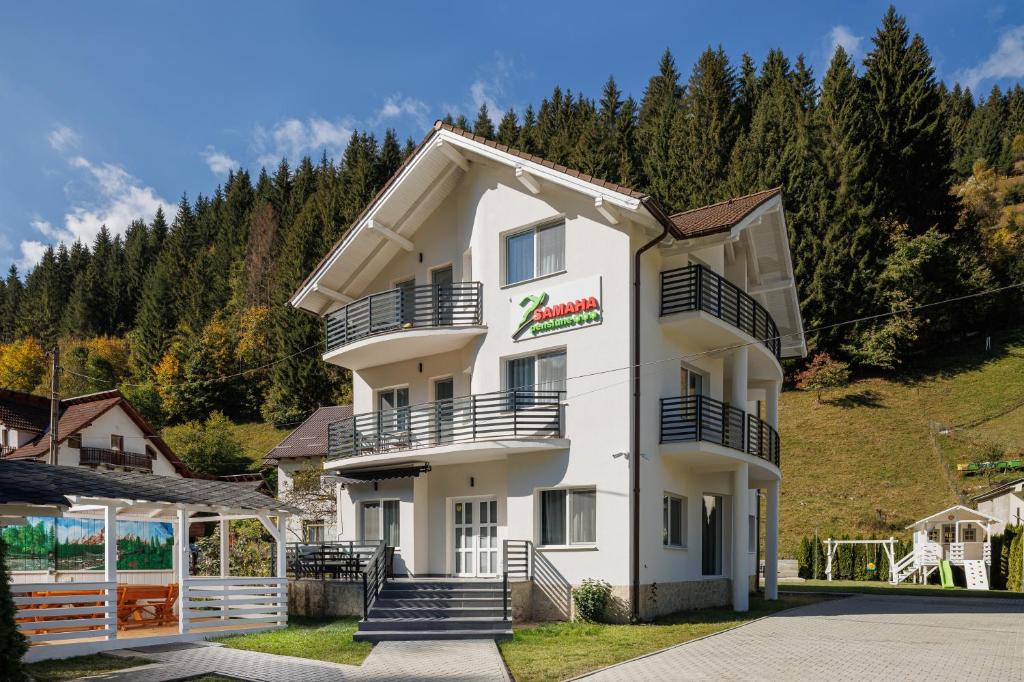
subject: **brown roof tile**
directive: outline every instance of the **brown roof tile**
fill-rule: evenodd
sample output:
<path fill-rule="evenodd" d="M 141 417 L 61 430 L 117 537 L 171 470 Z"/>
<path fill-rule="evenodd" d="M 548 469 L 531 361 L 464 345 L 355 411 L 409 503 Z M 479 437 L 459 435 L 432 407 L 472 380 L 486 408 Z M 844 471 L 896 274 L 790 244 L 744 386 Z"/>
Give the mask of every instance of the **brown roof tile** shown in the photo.
<path fill-rule="evenodd" d="M 771 189 L 679 213 L 669 217 L 683 238 L 694 238 L 728 231 L 759 206 L 782 191 L 781 186 Z"/>
<path fill-rule="evenodd" d="M 330 423 L 352 416 L 353 410 L 351 405 L 320 407 L 304 422 L 269 452 L 265 455 L 264 460 L 275 460 L 308 457 L 324 457 L 327 453 L 327 443 L 328 427 Z"/>
<path fill-rule="evenodd" d="M 49 399 L 37 395 L 4 389 L 0 389 L 0 423 L 10 428 L 38 432 L 45 430 L 48 426 L 49 420 Z"/>

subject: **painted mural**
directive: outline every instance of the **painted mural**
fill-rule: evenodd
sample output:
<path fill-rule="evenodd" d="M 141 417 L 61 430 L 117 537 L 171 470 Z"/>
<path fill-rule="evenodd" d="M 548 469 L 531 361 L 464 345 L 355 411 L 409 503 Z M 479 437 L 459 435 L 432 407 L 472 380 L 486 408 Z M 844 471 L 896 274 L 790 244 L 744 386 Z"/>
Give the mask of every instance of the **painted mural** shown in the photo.
<path fill-rule="evenodd" d="M 2 528 L 3 539 L 8 545 L 7 565 L 11 571 L 48 570 L 66 571 L 79 570 L 102 570 L 104 562 L 104 536 L 103 521 L 96 519 L 82 519 L 29 517 L 24 525 Z M 172 568 L 173 544 L 173 525 L 165 522 L 117 521 L 118 570 L 168 570 Z"/>

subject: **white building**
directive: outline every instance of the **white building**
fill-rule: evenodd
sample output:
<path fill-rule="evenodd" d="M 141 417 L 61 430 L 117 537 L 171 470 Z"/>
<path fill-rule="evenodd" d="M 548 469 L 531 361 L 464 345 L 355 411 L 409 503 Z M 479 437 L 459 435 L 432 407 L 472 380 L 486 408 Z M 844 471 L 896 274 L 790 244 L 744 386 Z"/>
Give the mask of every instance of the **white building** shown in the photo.
<path fill-rule="evenodd" d="M 58 438 L 58 465 L 148 472 L 166 476 L 189 476 L 188 469 L 146 421 L 116 389 L 61 400 L 59 405 Z M 49 442 L 50 400 L 41 396 L 0 389 L 0 440 L 3 444 L 3 456 L 12 459 L 30 459 L 49 461 Z"/>
<path fill-rule="evenodd" d="M 691 607 L 732 603 L 737 610 L 746 610 L 757 550 L 756 490 L 766 491 L 766 555 L 777 556 L 779 486 L 778 397 L 783 377 L 780 358 L 805 353 L 780 189 L 771 190 L 668 217 L 651 198 L 439 123 L 293 296 L 290 304 L 326 319 L 327 362 L 352 369 L 355 416 L 332 424 L 326 469 L 339 475 L 338 523 L 340 538 L 396 545 L 395 571 L 416 576 L 496 576 L 504 573 L 504 540 L 534 555 L 533 581 L 575 585 L 587 577 L 608 580 L 622 609 L 644 617 Z M 767 596 L 776 596 L 776 562 L 768 561 Z"/>
<path fill-rule="evenodd" d="M 972 498 L 976 504 L 979 511 L 1000 520 L 1001 526 L 992 532 L 997 533 L 1002 532 L 1004 525 L 1019 525 L 1024 523 L 1024 478 L 1018 478 L 995 486 Z"/>
<path fill-rule="evenodd" d="M 321 486 L 300 496 L 303 504 L 299 504 L 300 497 L 292 494 L 295 475 L 299 472 L 322 468 L 328 453 L 328 428 L 331 423 L 353 416 L 352 405 L 320 407 L 297 428 L 287 436 L 264 457 L 264 462 L 277 467 L 278 498 L 288 499 L 303 512 L 288 518 L 288 542 L 315 544 L 340 540 L 339 528 L 336 522 L 336 501 L 321 499 L 324 494 L 334 495 L 331 486 Z"/>

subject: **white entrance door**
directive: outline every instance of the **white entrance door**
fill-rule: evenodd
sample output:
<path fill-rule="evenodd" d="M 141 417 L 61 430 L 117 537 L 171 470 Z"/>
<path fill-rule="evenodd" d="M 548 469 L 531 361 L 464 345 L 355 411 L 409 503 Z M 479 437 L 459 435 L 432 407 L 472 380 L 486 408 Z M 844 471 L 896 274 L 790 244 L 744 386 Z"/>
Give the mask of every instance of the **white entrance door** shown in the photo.
<path fill-rule="evenodd" d="M 485 577 L 496 576 L 500 571 L 498 560 L 498 535 L 497 502 L 495 498 L 454 499 L 453 506 L 453 531 L 454 557 L 453 574 L 462 577 Z"/>

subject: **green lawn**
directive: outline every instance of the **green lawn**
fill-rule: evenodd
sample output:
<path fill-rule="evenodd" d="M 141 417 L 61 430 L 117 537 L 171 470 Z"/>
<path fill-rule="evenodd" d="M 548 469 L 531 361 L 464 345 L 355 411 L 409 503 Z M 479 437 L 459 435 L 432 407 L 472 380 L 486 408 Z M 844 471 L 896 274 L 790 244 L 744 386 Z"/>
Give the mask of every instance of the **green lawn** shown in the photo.
<path fill-rule="evenodd" d="M 808 595 L 792 596 L 770 602 L 751 597 L 750 612 L 739 614 L 723 608 L 686 612 L 660 618 L 652 624 L 632 625 L 619 625 L 568 623 L 549 623 L 514 630 L 514 639 L 499 644 L 502 655 L 517 682 L 532 680 L 562 680 L 700 637 L 724 630 L 777 611 L 814 602 L 819 599 Z"/>
<path fill-rule="evenodd" d="M 271 424 L 252 422 L 254 423 L 233 424 L 233 431 L 242 443 L 245 450 L 245 455 L 257 465 L 261 464 L 265 455 L 296 427 L 278 428 Z M 180 434 L 183 430 L 183 425 L 166 426 L 162 432 L 166 441 L 173 449 L 177 445 Z"/>
<path fill-rule="evenodd" d="M 805 592 L 816 593 L 821 592 L 928 596 L 981 598 L 1024 599 L 1024 593 L 1020 593 L 997 590 L 986 591 L 978 590 L 970 590 L 961 587 L 945 588 L 938 585 L 921 585 L 906 583 L 895 586 L 887 582 L 875 581 L 842 581 L 808 580 L 800 583 L 783 583 L 779 585 L 780 592 L 791 593 L 801 593 Z"/>
<path fill-rule="evenodd" d="M 884 537 L 892 535 L 909 539 L 904 526 L 967 498 L 992 482 L 984 477 L 959 477 L 955 465 L 977 455 L 978 443 L 993 441 L 1004 445 L 1010 454 L 1024 452 L 1024 330 L 993 336 L 993 351 L 983 351 L 984 338 L 974 338 L 930 354 L 928 363 L 882 377 L 861 380 L 825 395 L 825 400 L 818 405 L 812 392 L 784 391 L 780 403 L 783 472 L 780 529 L 780 555 L 793 558 L 802 535 L 839 536 L 843 534 Z M 941 424 L 945 427 L 967 425 L 944 437 L 929 427 Z"/>
<path fill-rule="evenodd" d="M 82 677 L 106 673 L 147 664 L 149 660 L 134 658 L 124 658 L 99 654 L 38 662 L 25 665 L 28 672 L 37 682 L 62 682 L 76 679 Z"/>
<path fill-rule="evenodd" d="M 352 636 L 358 625 L 358 618 L 314 619 L 290 616 L 287 628 L 267 632 L 233 636 L 215 640 L 231 648 L 355 665 L 361 664 L 372 648 L 369 643 L 352 641 Z"/>

